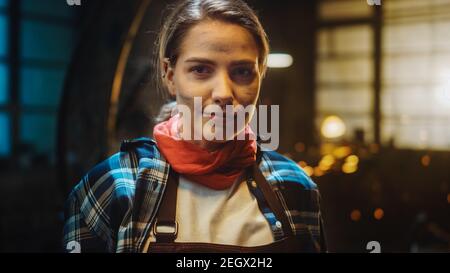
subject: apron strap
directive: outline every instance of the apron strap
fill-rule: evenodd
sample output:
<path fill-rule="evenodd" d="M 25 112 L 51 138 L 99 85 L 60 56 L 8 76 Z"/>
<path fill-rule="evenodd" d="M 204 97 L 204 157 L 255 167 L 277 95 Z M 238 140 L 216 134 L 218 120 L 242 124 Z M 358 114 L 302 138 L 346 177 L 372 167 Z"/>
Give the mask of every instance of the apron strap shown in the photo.
<path fill-rule="evenodd" d="M 153 230 L 157 243 L 172 243 L 175 241 L 178 231 L 178 224 L 176 220 L 176 210 L 177 190 L 179 182 L 179 175 L 171 168 L 169 175 L 164 195 L 159 208 Z M 248 175 L 253 174 L 253 177 L 260 188 L 269 206 L 275 215 L 277 220 L 281 222 L 283 231 L 285 236 L 289 237 L 293 236 L 293 232 L 285 211 L 281 205 L 281 203 L 269 183 L 261 172 L 257 164 L 254 164 L 246 169 Z"/>
<path fill-rule="evenodd" d="M 277 220 L 281 222 L 282 228 L 285 236 L 290 237 L 294 235 L 290 224 L 285 211 L 282 206 L 280 201 L 273 189 L 262 173 L 257 164 L 251 165 L 253 177 L 255 179 L 256 183 L 261 190 L 269 206 L 275 215 Z"/>
<path fill-rule="evenodd" d="M 176 208 L 177 192 L 179 181 L 179 176 L 171 167 L 166 185 L 165 193 L 162 199 L 157 215 L 153 230 L 157 243 L 169 243 L 174 242 L 178 232 L 178 224 L 176 220 Z"/>
<path fill-rule="evenodd" d="M 288 237 L 294 236 L 294 233 L 292 229 L 288 218 L 284 208 L 282 207 L 280 199 L 277 196 L 269 182 L 265 178 L 260 169 L 259 166 L 262 160 L 263 153 L 260 144 L 259 146 L 260 139 L 258 135 L 256 159 L 256 163 L 249 167 L 249 172 L 246 174 L 253 174 L 253 177 L 260 188 L 269 206 L 275 215 L 277 220 L 281 222 L 283 231 L 285 236 Z"/>

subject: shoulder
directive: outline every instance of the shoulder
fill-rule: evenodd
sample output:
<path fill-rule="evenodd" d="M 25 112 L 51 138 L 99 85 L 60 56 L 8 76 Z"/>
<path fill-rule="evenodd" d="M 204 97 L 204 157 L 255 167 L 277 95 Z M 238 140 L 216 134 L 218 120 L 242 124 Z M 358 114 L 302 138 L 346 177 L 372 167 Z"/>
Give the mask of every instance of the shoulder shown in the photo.
<path fill-rule="evenodd" d="M 140 165 L 148 163 L 153 159 L 158 156 L 154 141 L 143 137 L 142 139 L 123 140 L 120 149 L 120 150 L 96 165 L 87 172 L 73 189 L 69 196 L 66 205 L 77 203 L 80 211 L 85 217 L 87 222 L 104 221 L 104 225 L 114 225 L 114 215 L 119 214 L 118 219 L 128 211 L 134 197 L 136 185 L 136 180 L 139 171 Z"/>
<path fill-rule="evenodd" d="M 136 174 L 143 163 L 141 161 L 149 161 L 160 158 L 159 152 L 155 145 L 155 141 L 149 138 L 135 138 L 137 139 L 123 140 L 120 146 L 120 150 L 116 153 L 110 156 L 90 169 L 74 189 L 75 192 L 85 192 L 86 196 L 88 194 L 99 198 L 106 193 L 114 191 L 114 190 L 118 192 L 114 194 L 120 194 L 122 188 L 133 188 Z"/>
<path fill-rule="evenodd" d="M 158 158 L 160 155 L 158 150 L 156 144 L 155 140 L 146 137 L 143 137 L 139 138 L 122 140 L 120 148 L 120 152 L 129 152 L 133 151 L 141 158 Z"/>
<path fill-rule="evenodd" d="M 263 149 L 261 158 L 260 167 L 263 173 L 268 181 L 278 182 L 282 184 L 286 184 L 287 183 L 292 184 L 292 183 L 301 188 L 307 190 L 313 190 L 317 189 L 317 186 L 307 174 L 299 167 L 297 163 L 286 157 L 274 151 L 264 151 Z"/>
<path fill-rule="evenodd" d="M 274 151 L 263 151 L 260 164 L 260 168 L 268 181 L 274 187 L 276 192 L 281 193 L 277 196 L 283 201 L 282 203 L 286 211 L 289 211 L 288 216 L 292 221 L 297 234 L 301 236 L 308 234 L 312 236 L 305 236 L 305 248 L 308 251 L 319 251 L 326 248 L 322 232 L 320 204 L 321 199 L 318 187 L 306 173 L 292 160 Z"/>

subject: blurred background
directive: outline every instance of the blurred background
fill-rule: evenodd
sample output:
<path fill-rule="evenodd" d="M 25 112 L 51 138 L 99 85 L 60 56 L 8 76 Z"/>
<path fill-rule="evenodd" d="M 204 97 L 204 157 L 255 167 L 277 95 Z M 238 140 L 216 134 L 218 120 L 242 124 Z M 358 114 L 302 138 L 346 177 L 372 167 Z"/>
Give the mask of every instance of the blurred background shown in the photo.
<path fill-rule="evenodd" d="M 298 163 L 318 185 L 322 195 L 322 209 L 330 252 L 368 252 L 366 246 L 369 241 L 379 241 L 382 252 L 450 252 L 450 0 L 356 0 L 292 1 L 248 0 L 249 4 L 256 9 L 269 36 L 272 54 L 269 58 L 270 69 L 261 89 L 261 103 L 280 105 L 280 146 L 278 151 Z M 122 139 L 152 135 L 152 116 L 157 113 L 162 102 L 155 91 L 151 61 L 154 41 L 168 1 L 132 0 L 0 0 L 0 252 L 59 252 L 63 218 L 62 207 L 69 191 L 91 167 L 117 151 Z"/>

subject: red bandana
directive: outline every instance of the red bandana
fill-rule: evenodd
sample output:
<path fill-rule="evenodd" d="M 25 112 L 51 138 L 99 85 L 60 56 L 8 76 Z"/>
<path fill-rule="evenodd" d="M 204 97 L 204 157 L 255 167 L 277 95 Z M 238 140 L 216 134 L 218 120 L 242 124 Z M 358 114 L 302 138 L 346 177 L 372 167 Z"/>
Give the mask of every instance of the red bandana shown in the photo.
<path fill-rule="evenodd" d="M 245 140 L 232 140 L 225 142 L 221 149 L 211 152 L 204 149 L 195 144 L 176 137 L 179 119 L 179 115 L 175 115 L 168 120 L 158 124 L 154 128 L 153 133 L 159 149 L 175 171 L 183 175 L 188 179 L 199 183 L 212 189 L 221 190 L 228 188 L 240 177 L 245 167 L 252 165 L 256 160 L 256 143 L 254 134 L 248 125 L 245 129 Z"/>

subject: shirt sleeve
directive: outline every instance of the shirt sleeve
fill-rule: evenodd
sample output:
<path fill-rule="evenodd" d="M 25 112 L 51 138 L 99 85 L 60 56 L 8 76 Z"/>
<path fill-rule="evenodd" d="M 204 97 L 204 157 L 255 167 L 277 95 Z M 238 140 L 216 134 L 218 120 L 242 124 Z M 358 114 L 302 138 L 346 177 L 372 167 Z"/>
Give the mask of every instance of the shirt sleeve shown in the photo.
<path fill-rule="evenodd" d="M 96 234 L 87 223 L 81 209 L 81 204 L 79 196 L 80 192 L 78 185 L 69 196 L 65 204 L 64 211 L 64 217 L 63 238 L 62 242 L 63 246 L 63 252 L 68 253 L 95 252 L 108 252 L 106 241 Z"/>

